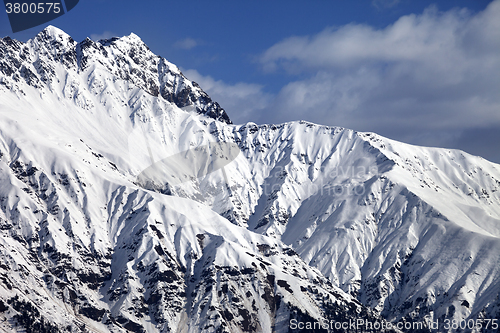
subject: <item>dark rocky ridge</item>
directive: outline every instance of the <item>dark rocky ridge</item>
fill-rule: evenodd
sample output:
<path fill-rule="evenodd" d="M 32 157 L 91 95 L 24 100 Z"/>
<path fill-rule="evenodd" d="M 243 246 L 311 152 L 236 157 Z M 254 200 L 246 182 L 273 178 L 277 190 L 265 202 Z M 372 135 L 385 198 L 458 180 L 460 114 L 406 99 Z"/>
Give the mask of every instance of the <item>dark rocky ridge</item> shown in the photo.
<path fill-rule="evenodd" d="M 45 157 L 31 155 L 21 142 L 0 131 L 0 282 L 0 330 L 34 332 L 176 332 L 186 325 L 192 332 L 287 332 L 289 319 L 338 320 L 361 318 L 384 321 L 379 316 L 331 284 L 317 271 L 306 265 L 294 251 L 270 239 L 264 239 L 272 244 L 241 245 L 212 232 L 208 223 L 192 237 L 185 229 L 199 227 L 196 220 L 187 228 L 178 223 L 174 208 L 164 209 L 174 197 L 147 192 L 129 182 L 123 185 L 121 167 L 79 139 L 65 145 L 72 150 L 69 165 L 58 158 L 46 165 Z M 197 84 L 186 79 L 175 65 L 156 55 L 135 35 L 96 42 L 88 39 L 78 43 L 59 29 L 49 27 L 25 44 L 7 37 L 0 40 L 0 88 L 5 96 L 20 99 L 27 95 L 36 96 L 35 103 L 45 94 L 76 101 L 93 85 L 73 87 L 72 80 L 80 75 L 93 79 L 89 72 L 103 70 L 137 90 L 215 119 L 211 124 L 231 123 L 223 109 L 206 95 Z M 216 256 L 224 256 L 227 250 L 251 260 L 249 265 L 243 261 L 231 266 L 217 264 Z M 95 100 L 84 100 L 72 110 L 85 112 L 102 106 Z M 256 238 L 243 228 L 245 239 Z M 44 149 L 43 145 L 32 149 L 35 154 Z M 121 225 L 125 231 L 113 229 L 113 225 Z M 31 134 L 28 141 L 39 143 Z M 49 117 L 54 117 L 54 110 L 49 110 Z"/>
<path fill-rule="evenodd" d="M 169 332 L 185 326 L 194 332 L 288 332 L 290 320 L 302 321 L 367 319 L 375 321 L 422 321 L 432 313 L 438 320 L 498 318 L 499 262 L 500 244 L 496 238 L 458 228 L 453 222 L 469 222 L 451 218 L 435 196 L 458 199 L 499 218 L 500 168 L 460 152 L 409 146 L 370 134 L 300 122 L 277 125 L 227 126 L 225 122 L 193 115 L 204 100 L 200 93 L 190 98 L 197 85 L 182 78 L 175 66 L 152 54 L 136 35 L 96 42 L 88 40 L 78 44 L 58 29 L 49 28 L 28 44 L 5 38 L 1 40 L 0 115 L 0 330 L 12 331 Z M 138 187 L 134 171 L 129 167 L 140 158 L 126 155 L 129 130 L 146 124 L 148 131 L 141 131 L 156 152 L 167 146 L 182 151 L 213 140 L 238 144 L 242 156 L 228 167 L 229 182 L 218 172 L 209 177 L 192 179 L 183 187 Z M 336 194 L 339 183 L 354 180 L 365 187 L 363 192 Z M 310 197 L 303 196 L 313 178 L 322 181 L 323 190 Z M 343 173 L 354 165 L 365 167 L 367 172 L 354 175 Z M 439 273 L 454 271 L 457 267 L 464 271 L 454 276 Z M 184 111 L 166 101 L 175 98 Z M 496 232 L 492 218 L 490 232 Z M 449 244 L 459 244 L 451 252 Z M 161 133 L 160 141 L 151 134 Z"/>
<path fill-rule="evenodd" d="M 204 92 L 198 84 L 187 79 L 174 64 L 169 63 L 166 59 L 152 53 L 148 47 L 135 33 L 125 37 L 94 41 L 88 38 L 78 44 L 71 37 L 55 27 L 49 26 L 27 43 L 32 43 L 34 52 L 30 52 L 26 44 L 8 37 L 0 38 L 0 71 L 3 75 L 0 85 L 4 85 L 10 88 L 14 84 L 24 81 L 30 86 L 40 89 L 44 86 L 49 86 L 53 81 L 57 81 L 55 64 L 60 63 L 69 71 L 83 72 L 93 66 L 97 66 L 106 70 L 111 73 L 117 78 L 130 82 L 150 95 L 164 99 L 182 108 L 191 107 L 199 113 L 228 124 L 232 123 L 224 109 Z"/>

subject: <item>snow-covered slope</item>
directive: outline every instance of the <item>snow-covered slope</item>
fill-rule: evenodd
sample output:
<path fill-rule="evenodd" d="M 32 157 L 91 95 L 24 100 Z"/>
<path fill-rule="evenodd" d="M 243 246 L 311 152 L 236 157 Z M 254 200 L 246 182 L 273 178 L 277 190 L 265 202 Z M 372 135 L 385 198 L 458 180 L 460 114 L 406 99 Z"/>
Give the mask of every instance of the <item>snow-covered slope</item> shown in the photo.
<path fill-rule="evenodd" d="M 75 42 L 72 38 L 60 29 L 50 26 L 25 44 L 7 37 L 2 39 L 0 46 L 0 72 L 2 76 L 0 84 L 13 91 L 23 95 L 24 84 L 37 88 L 45 88 L 57 97 L 65 99 L 73 99 L 76 105 L 89 110 L 95 107 L 92 96 L 101 95 L 100 102 L 109 110 L 126 106 L 124 103 L 133 103 L 138 101 L 125 101 L 115 94 L 114 98 L 104 102 L 104 96 L 110 94 L 109 87 L 115 83 L 122 86 L 115 86 L 110 90 L 124 94 L 126 89 L 138 88 L 140 91 L 170 102 L 179 107 L 198 112 L 227 123 L 231 122 L 224 110 L 215 102 L 194 82 L 188 80 L 175 65 L 152 53 L 139 37 L 133 33 L 128 36 L 95 42 L 88 38 L 80 43 Z"/>
<path fill-rule="evenodd" d="M 417 147 L 393 141 L 371 133 L 361 133 L 339 128 L 330 128 L 307 123 L 292 123 L 276 126 L 238 126 L 221 134 L 220 139 L 239 142 L 243 155 L 247 157 L 249 171 L 233 178 L 233 200 L 245 204 L 234 206 L 251 207 L 237 216 L 244 217 L 236 221 L 252 230 L 276 238 L 293 247 L 308 264 L 317 268 L 335 284 L 391 320 L 440 319 L 499 318 L 500 266 L 500 166 L 457 150 Z M 244 190 L 248 182 L 253 184 L 253 190 Z"/>
<path fill-rule="evenodd" d="M 372 134 L 299 122 L 276 125 L 232 125 L 224 110 L 177 70 L 176 66 L 153 54 L 136 35 L 95 42 L 88 39 L 78 44 L 60 30 L 50 26 L 26 44 L 7 38 L 0 40 L 0 312 L 2 330 L 62 331 L 137 332 L 289 331 L 290 320 L 347 322 L 352 319 L 403 321 L 500 318 L 500 166 L 459 151 L 411 146 Z"/>

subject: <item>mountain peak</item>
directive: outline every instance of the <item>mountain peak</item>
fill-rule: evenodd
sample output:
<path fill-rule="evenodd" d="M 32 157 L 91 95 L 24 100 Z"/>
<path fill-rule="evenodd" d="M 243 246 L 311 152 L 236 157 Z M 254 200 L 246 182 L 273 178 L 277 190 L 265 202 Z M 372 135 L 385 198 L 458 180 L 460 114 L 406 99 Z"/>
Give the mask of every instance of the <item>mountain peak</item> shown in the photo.
<path fill-rule="evenodd" d="M 127 36 L 122 37 L 125 38 L 132 40 L 136 40 L 141 41 L 143 40 L 137 35 L 135 33 L 132 32 Z"/>
<path fill-rule="evenodd" d="M 75 42 L 69 35 L 59 28 L 49 25 L 32 39 L 26 43 L 25 54 L 20 55 L 19 50 L 24 43 L 19 42 L 15 43 L 7 39 L 2 43 L 6 45 L 7 52 L 11 54 L 2 72 L 9 75 L 4 79 L 18 81 L 20 77 L 30 86 L 40 88 L 52 82 L 59 82 L 56 77 L 56 67 L 61 64 L 68 74 L 75 75 L 75 83 L 77 75 L 86 75 L 84 71 L 92 65 L 102 69 L 115 77 L 129 82 L 150 95 L 167 101 L 181 108 L 193 106 L 196 112 L 226 123 L 232 123 L 222 107 L 214 101 L 195 83 L 186 78 L 177 67 L 151 51 L 138 35 L 131 33 L 127 36 L 101 40 L 96 43 L 87 38 L 81 43 Z M 62 95 L 76 88 L 76 82 L 74 87 L 67 87 L 63 90 Z M 95 87 L 78 87 L 87 92 Z M 91 82 L 94 78 L 85 78 L 84 82 Z M 94 103 L 86 102 L 81 105 L 94 105 Z"/>
<path fill-rule="evenodd" d="M 130 46 L 135 46 L 141 48 L 143 48 L 149 51 L 150 50 L 146 43 L 142 40 L 139 36 L 132 32 L 128 35 L 122 37 L 116 38 L 111 38 L 109 41 L 121 44 L 125 44 L 127 48 Z"/>
<path fill-rule="evenodd" d="M 71 36 L 62 30 L 54 26 L 50 25 L 49 25 L 39 33 L 35 38 L 40 38 L 56 40 L 62 41 L 70 39 L 72 40 Z"/>
<path fill-rule="evenodd" d="M 40 54 L 50 54 L 56 58 L 74 48 L 77 44 L 72 38 L 72 37 L 62 30 L 56 27 L 49 25 L 32 39 L 26 42 L 31 45 L 34 52 Z"/>

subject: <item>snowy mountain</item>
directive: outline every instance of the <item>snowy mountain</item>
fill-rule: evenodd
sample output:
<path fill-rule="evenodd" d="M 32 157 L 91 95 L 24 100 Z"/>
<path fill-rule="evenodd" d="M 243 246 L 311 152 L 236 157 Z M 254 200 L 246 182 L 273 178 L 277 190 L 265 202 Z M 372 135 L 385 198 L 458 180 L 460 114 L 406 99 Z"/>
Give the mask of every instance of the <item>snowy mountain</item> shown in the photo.
<path fill-rule="evenodd" d="M 137 35 L 98 41 L 87 39 L 79 43 L 59 29 L 50 26 L 25 44 L 7 37 L 0 39 L 0 329 L 6 332 L 296 332 L 291 323 L 347 323 L 359 320 L 387 325 L 391 323 L 439 322 L 441 332 L 457 330 L 444 328 L 447 320 L 500 319 L 500 166 L 460 151 L 412 146 L 367 133 L 300 122 L 272 125 L 233 125 L 224 110 L 194 82 L 188 80 L 175 65 L 152 53 Z M 344 331 L 370 331 L 364 325 Z"/>

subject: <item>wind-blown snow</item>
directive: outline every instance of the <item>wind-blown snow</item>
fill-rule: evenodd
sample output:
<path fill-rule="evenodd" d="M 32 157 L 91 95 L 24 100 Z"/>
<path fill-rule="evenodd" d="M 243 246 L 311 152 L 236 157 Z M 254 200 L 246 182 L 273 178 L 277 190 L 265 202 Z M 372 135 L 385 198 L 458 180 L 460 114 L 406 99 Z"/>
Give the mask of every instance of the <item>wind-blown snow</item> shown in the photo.
<path fill-rule="evenodd" d="M 0 270 L 0 312 L 5 330 L 21 330 L 22 325 L 73 331 L 88 329 L 96 332 L 241 331 L 286 332 L 291 318 L 341 320 L 357 318 L 398 321 L 493 318 L 499 315 L 500 267 L 500 166 L 460 151 L 412 146 L 367 133 L 300 122 L 272 125 L 232 125 L 225 112 L 194 83 L 186 79 L 175 65 L 153 54 L 136 35 L 96 42 L 88 39 L 78 44 L 58 28 L 50 27 L 25 44 L 6 38 L 0 40 Z M 238 154 L 204 149 L 217 143 L 238 148 Z M 166 177 L 149 177 L 148 167 L 165 168 Z M 193 165 L 169 165 L 194 155 Z M 219 164 L 213 155 L 229 161 Z"/>

